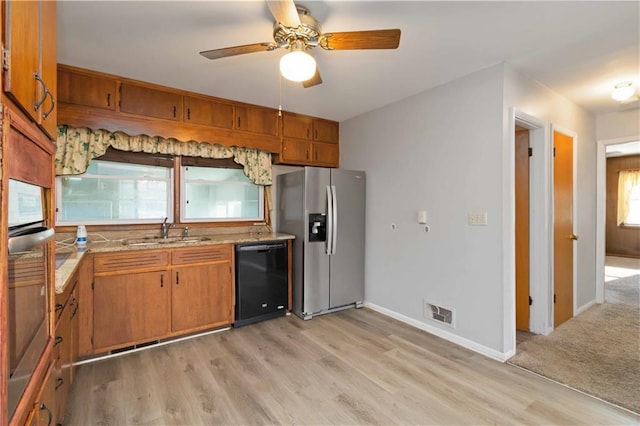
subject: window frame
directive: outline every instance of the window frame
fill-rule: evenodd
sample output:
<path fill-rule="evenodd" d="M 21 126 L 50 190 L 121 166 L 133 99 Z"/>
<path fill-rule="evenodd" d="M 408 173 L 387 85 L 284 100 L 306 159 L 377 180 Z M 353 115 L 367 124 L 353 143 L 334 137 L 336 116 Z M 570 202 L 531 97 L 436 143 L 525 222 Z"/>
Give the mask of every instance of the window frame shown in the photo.
<path fill-rule="evenodd" d="M 237 164 L 231 159 L 209 159 L 197 157 L 178 156 L 121 151 L 116 150 L 110 147 L 104 155 L 93 160 L 106 161 L 144 165 L 155 165 L 164 166 L 170 169 L 170 182 L 168 190 L 168 222 L 178 224 L 187 224 L 194 227 L 241 226 L 249 226 L 257 223 L 269 223 L 269 212 L 267 212 L 266 189 L 264 185 L 254 184 L 259 187 L 259 213 L 263 216 L 256 218 L 242 218 L 218 219 L 205 221 L 197 219 L 181 219 L 182 213 L 183 175 L 182 170 L 184 165 L 202 167 L 244 169 L 241 165 Z M 94 230 L 115 230 L 134 227 L 138 229 L 154 229 L 162 220 L 153 219 L 143 220 L 111 222 L 91 221 L 60 221 L 58 211 L 61 206 L 61 178 L 75 176 L 56 176 L 55 182 L 56 194 L 55 216 L 57 229 L 61 232 L 72 231 L 79 224 L 89 225 Z"/>
<path fill-rule="evenodd" d="M 257 217 L 249 218 L 239 218 L 215 219 L 203 220 L 203 218 L 189 219 L 184 217 L 184 213 L 186 210 L 186 186 L 187 182 L 185 168 L 190 167 L 219 168 L 223 168 L 242 169 L 239 167 L 217 167 L 210 165 L 185 165 L 184 162 L 180 165 L 179 174 L 179 187 L 178 196 L 179 212 L 177 212 L 177 216 L 179 223 L 191 224 L 206 223 L 217 223 L 246 222 L 263 222 L 265 219 L 265 203 L 264 186 L 253 183 L 252 184 L 258 187 L 259 192 L 258 197 L 258 206 L 259 214 Z"/>
<path fill-rule="evenodd" d="M 116 220 L 107 221 L 99 220 L 89 220 L 75 219 L 70 221 L 61 219 L 62 211 L 60 210 L 62 206 L 62 179 L 67 178 L 71 179 L 84 177 L 87 173 L 73 176 L 56 176 L 55 182 L 56 188 L 56 203 L 55 212 L 56 224 L 63 227 L 67 226 L 71 227 L 79 225 L 122 226 L 152 224 L 161 223 L 164 218 L 160 219 L 156 218 L 144 219 Z M 169 222 L 173 222 L 174 214 L 174 201 L 175 173 L 173 168 L 167 167 L 169 174 L 169 178 L 167 184 L 167 207 L 166 214 Z M 134 162 L 124 161 L 117 161 L 109 159 L 101 159 L 100 157 L 91 161 L 97 161 L 114 162 L 124 164 L 130 164 L 143 166 L 147 166 L 150 164 L 142 164 Z M 103 179 L 110 179 L 110 176 Z M 111 179 L 116 181 L 119 179 Z"/>

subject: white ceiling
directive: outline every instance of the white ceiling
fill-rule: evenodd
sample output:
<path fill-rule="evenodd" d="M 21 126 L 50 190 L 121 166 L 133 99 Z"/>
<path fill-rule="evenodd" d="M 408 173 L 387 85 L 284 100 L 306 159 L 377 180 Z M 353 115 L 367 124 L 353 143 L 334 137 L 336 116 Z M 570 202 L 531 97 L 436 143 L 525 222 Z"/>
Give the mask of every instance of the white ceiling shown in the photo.
<path fill-rule="evenodd" d="M 610 92 L 616 82 L 632 81 L 637 89 L 640 85 L 640 1 L 447 2 L 319 1 L 299 0 L 322 24 L 324 32 L 398 28 L 403 30 L 398 50 L 325 51 L 317 47 L 311 52 L 318 62 L 324 84 L 307 89 L 283 79 L 279 90 L 278 62 L 284 51 L 260 52 L 211 61 L 199 55 L 200 51 L 246 44 L 272 41 L 272 18 L 264 1 L 67 1 L 58 2 L 58 62 L 224 98 L 277 108 L 281 101 L 283 109 L 341 121 L 504 61 L 509 62 L 524 73 L 594 113 L 600 114 L 638 106 L 639 101 L 623 106 L 610 98 Z"/>

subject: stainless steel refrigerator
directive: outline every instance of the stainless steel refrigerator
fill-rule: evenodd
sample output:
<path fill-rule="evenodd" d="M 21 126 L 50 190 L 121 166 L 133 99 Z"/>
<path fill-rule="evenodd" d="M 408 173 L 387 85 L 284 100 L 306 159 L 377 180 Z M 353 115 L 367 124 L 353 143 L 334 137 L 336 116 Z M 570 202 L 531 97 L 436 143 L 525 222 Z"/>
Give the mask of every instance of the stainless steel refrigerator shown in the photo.
<path fill-rule="evenodd" d="M 277 176 L 277 231 L 296 235 L 293 247 L 293 290 L 292 311 L 303 319 L 310 319 L 314 316 L 354 306 L 361 307 L 364 299 L 364 251 L 365 229 L 365 172 L 359 171 L 311 167 Z"/>

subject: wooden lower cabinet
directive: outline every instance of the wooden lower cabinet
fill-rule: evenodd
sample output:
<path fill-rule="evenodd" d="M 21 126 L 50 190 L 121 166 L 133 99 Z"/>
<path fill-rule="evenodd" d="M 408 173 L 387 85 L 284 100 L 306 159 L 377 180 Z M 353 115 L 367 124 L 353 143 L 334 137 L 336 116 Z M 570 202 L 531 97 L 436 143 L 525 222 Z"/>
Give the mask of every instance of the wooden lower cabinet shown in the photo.
<path fill-rule="evenodd" d="M 58 417 L 55 385 L 56 387 L 57 378 L 54 372 L 54 365 L 52 362 L 46 373 L 34 405 L 25 423 L 30 426 L 52 426 L 58 423 Z"/>
<path fill-rule="evenodd" d="M 169 274 L 166 270 L 138 273 L 130 272 L 121 275 L 97 276 L 94 280 L 94 350 L 98 352 L 110 349 L 158 339 L 166 336 L 169 332 L 169 322 L 168 317 L 170 298 Z"/>
<path fill-rule="evenodd" d="M 232 262 L 233 244 L 220 245 L 171 249 L 173 250 L 108 253 L 99 253 L 94 256 L 93 313 L 93 354 L 197 331 L 230 325 L 233 321 L 233 266 Z M 135 265 L 142 265 L 148 270 L 135 270 Z"/>
<path fill-rule="evenodd" d="M 230 324 L 230 318 L 232 309 L 231 302 L 231 272 L 229 262 L 197 266 L 186 266 L 173 269 L 172 274 L 173 278 L 171 308 L 171 326 L 172 332 L 193 331 L 200 329 L 226 325 Z"/>

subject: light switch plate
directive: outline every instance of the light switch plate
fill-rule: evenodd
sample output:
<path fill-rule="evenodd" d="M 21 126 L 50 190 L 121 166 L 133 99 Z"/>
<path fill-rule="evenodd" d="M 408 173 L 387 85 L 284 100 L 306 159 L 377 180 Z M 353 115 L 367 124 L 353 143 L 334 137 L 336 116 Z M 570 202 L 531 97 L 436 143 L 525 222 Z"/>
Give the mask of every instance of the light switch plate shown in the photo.
<path fill-rule="evenodd" d="M 468 214 L 468 224 L 472 226 L 487 226 L 488 224 L 488 217 L 487 212 L 472 212 Z"/>

